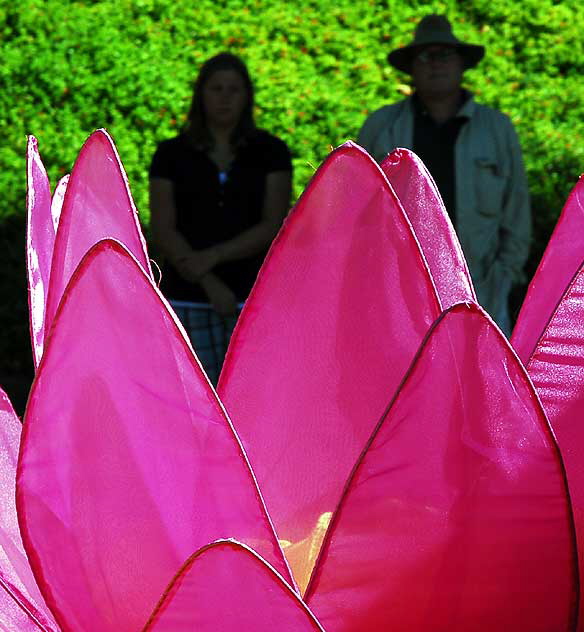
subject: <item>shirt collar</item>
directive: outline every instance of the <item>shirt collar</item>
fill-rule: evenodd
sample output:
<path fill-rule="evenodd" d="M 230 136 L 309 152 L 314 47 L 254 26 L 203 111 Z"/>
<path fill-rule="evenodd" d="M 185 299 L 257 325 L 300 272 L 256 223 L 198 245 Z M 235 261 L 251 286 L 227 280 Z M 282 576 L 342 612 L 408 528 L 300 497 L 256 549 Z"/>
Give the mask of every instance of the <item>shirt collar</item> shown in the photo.
<path fill-rule="evenodd" d="M 461 94 L 461 102 L 458 110 L 454 118 L 461 118 L 470 119 L 474 113 L 476 106 L 473 95 L 469 90 L 462 89 Z M 427 115 L 427 111 L 418 95 L 415 91 L 410 98 L 414 112 L 418 115 Z"/>

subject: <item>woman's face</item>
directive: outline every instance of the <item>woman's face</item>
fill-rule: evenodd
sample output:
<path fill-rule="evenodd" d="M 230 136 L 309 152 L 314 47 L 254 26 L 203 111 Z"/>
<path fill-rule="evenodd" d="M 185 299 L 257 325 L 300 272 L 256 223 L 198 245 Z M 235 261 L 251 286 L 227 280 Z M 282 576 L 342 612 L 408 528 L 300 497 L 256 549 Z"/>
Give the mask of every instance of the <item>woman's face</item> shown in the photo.
<path fill-rule="evenodd" d="M 243 78 L 234 70 L 218 70 L 212 74 L 203 87 L 202 99 L 207 123 L 210 127 L 232 128 L 238 123 L 246 105 L 248 98 L 247 89 Z"/>

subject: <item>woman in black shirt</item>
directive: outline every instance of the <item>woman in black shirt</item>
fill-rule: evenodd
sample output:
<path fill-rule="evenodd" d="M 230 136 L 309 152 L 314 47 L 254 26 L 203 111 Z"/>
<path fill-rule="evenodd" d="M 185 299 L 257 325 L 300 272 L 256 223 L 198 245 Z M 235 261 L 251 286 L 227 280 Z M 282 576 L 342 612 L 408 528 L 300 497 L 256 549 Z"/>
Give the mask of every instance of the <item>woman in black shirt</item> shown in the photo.
<path fill-rule="evenodd" d="M 185 131 L 176 137 L 160 143 L 153 158 L 150 170 L 150 199 L 152 236 L 165 258 L 161 289 L 169 299 L 210 303 L 219 318 L 236 314 L 237 304 L 246 299 L 268 248 L 288 210 L 290 200 L 292 170 L 290 154 L 284 142 L 267 132 L 256 128 L 253 118 L 253 87 L 246 66 L 237 56 L 222 52 L 204 63 L 195 84 L 193 97 Z M 202 341 L 193 340 L 196 351 L 200 354 Z"/>

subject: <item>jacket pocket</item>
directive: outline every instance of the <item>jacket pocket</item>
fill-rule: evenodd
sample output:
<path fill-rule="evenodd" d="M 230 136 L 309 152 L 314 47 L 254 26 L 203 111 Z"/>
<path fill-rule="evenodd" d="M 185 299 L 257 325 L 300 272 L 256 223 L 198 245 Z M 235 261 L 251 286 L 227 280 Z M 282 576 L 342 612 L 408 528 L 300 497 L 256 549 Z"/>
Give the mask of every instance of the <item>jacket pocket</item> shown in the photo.
<path fill-rule="evenodd" d="M 475 177 L 474 182 L 475 193 L 477 201 L 477 211 L 480 216 L 494 220 L 499 223 L 502 213 L 508 181 L 508 177 L 503 173 L 499 164 L 494 160 L 490 158 L 476 158 L 474 166 Z"/>

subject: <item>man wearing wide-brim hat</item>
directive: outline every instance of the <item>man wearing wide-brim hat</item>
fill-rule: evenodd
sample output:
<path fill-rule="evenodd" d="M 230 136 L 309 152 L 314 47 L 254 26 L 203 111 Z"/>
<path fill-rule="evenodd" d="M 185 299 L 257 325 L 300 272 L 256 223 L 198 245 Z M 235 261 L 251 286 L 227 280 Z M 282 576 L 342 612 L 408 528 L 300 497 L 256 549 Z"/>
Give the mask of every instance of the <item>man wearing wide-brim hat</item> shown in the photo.
<path fill-rule="evenodd" d="M 512 284 L 522 279 L 522 269 L 528 256 L 531 221 L 527 183 L 517 136 L 508 117 L 495 109 L 476 103 L 470 93 L 462 88 L 463 73 L 480 62 L 486 52 L 482 46 L 461 41 L 453 34 L 451 24 L 443 15 L 428 15 L 421 20 L 411 43 L 388 53 L 388 61 L 392 66 L 411 76 L 414 89 L 413 95 L 395 104 L 382 107 L 367 118 L 358 136 L 358 141 L 379 163 L 396 147 L 412 149 L 423 161 L 435 180 L 457 233 L 467 260 L 479 301 L 508 334 L 510 328 L 508 297 Z"/>

